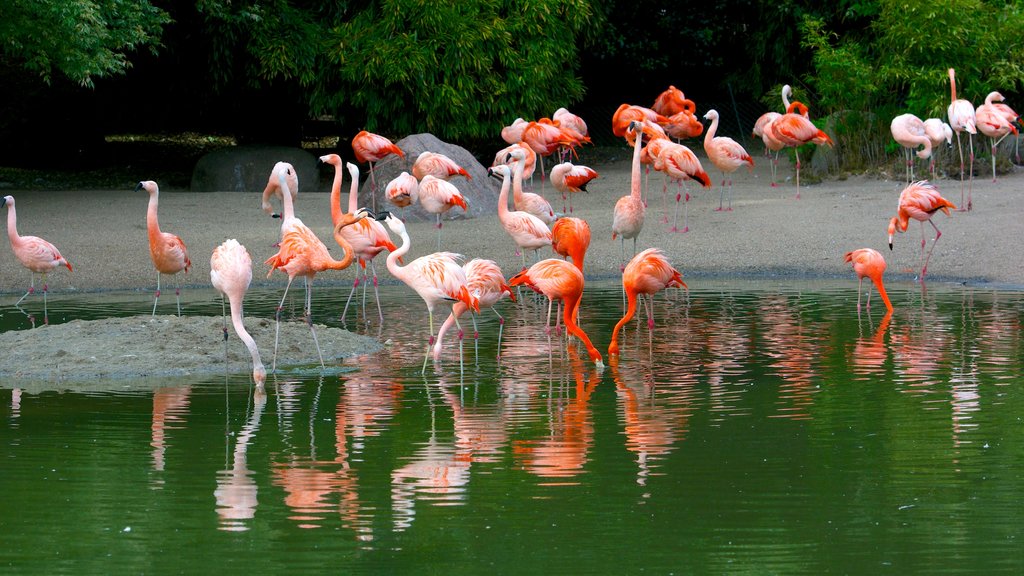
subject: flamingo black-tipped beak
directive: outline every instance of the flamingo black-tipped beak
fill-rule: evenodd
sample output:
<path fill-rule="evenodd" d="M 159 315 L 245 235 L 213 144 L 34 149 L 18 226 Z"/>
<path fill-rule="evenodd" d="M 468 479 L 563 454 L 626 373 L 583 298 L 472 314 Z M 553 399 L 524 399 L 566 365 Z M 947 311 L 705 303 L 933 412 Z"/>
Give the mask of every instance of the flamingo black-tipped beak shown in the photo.
<path fill-rule="evenodd" d="M 275 219 L 281 218 L 281 215 L 278 213 L 271 213 L 271 217 Z"/>
<path fill-rule="evenodd" d="M 143 184 L 142 182 L 138 182 L 134 190 L 136 191 L 136 192 L 144 188 Z"/>
<path fill-rule="evenodd" d="M 391 213 L 390 212 L 385 210 L 377 213 L 373 216 L 375 220 L 380 221 L 384 221 L 387 217 L 391 215 Z"/>
<path fill-rule="evenodd" d="M 366 215 L 364 216 L 373 219 L 377 219 L 377 217 L 375 213 L 371 210 L 367 208 L 363 207 L 357 211 L 357 214 L 361 213 Z"/>
<path fill-rule="evenodd" d="M 502 177 L 496 173 L 493 169 L 494 168 L 488 168 L 488 176 L 497 179 L 502 179 Z"/>
<path fill-rule="evenodd" d="M 889 245 L 889 247 L 892 252 L 893 249 L 893 244 L 890 240 Z"/>

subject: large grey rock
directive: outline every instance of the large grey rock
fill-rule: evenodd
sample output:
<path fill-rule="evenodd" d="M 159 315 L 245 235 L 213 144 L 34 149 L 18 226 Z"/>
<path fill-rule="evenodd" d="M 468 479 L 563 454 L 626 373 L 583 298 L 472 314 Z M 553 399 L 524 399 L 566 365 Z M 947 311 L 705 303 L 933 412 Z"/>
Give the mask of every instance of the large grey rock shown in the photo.
<path fill-rule="evenodd" d="M 209 153 L 200 158 L 193 171 L 191 182 L 191 192 L 219 192 L 223 191 L 262 192 L 265 188 L 274 166 L 278 162 L 282 161 L 290 163 L 295 167 L 298 177 L 300 193 L 320 190 L 320 175 L 316 165 L 317 158 L 302 148 L 266 146 L 240 146 L 219 149 Z"/>
<path fill-rule="evenodd" d="M 405 208 L 403 213 L 386 201 L 384 191 L 388 183 L 404 171 L 411 173 L 412 165 L 421 152 L 428 151 L 445 154 L 470 173 L 471 181 L 458 175 L 450 180 L 465 197 L 468 209 L 465 213 L 460 207 L 455 207 L 442 215 L 442 219 L 449 220 L 478 217 L 484 215 L 493 215 L 497 213 L 497 201 L 500 185 L 499 181 L 487 177 L 487 169 L 467 150 L 457 145 L 446 143 L 429 133 L 423 133 L 408 136 L 395 143 L 405 154 L 405 159 L 390 155 L 374 165 L 374 172 L 377 185 L 376 206 L 378 210 L 397 210 L 408 221 L 433 221 L 435 216 L 425 211 L 418 204 Z M 360 170 L 365 179 L 360 191 L 360 206 L 372 207 L 371 194 L 371 182 L 368 176 L 369 169 L 368 165 L 361 165 Z"/>

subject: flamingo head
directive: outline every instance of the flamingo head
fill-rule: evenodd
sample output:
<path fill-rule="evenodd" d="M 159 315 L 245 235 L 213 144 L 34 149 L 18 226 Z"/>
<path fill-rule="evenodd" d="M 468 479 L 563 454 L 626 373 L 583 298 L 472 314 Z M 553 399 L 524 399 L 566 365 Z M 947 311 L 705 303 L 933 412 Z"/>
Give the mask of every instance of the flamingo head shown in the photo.
<path fill-rule="evenodd" d="M 318 158 L 318 163 L 327 164 L 334 166 L 339 166 L 342 164 L 342 160 L 340 156 L 336 154 L 327 154 Z"/>
<path fill-rule="evenodd" d="M 894 236 L 896 232 L 898 217 L 893 217 L 890 221 L 888 228 L 888 243 L 891 251 L 893 248 L 893 242 Z"/>
<path fill-rule="evenodd" d="M 524 150 L 520 147 L 517 147 L 509 152 L 508 159 L 509 159 L 521 162 L 525 160 L 526 154 Z"/>
<path fill-rule="evenodd" d="M 14 198 L 11 196 L 6 196 L 1 199 L 0 200 L 0 207 L 9 206 L 13 207 L 14 205 Z"/>
<path fill-rule="evenodd" d="M 499 164 L 499 165 L 488 168 L 488 175 L 495 178 L 504 180 L 503 179 L 509 176 L 510 171 L 508 166 L 503 164 Z"/>
<path fill-rule="evenodd" d="M 135 191 L 144 190 L 151 194 L 158 193 L 158 185 L 153 181 L 141 181 L 135 186 Z"/>
<path fill-rule="evenodd" d="M 406 233 L 406 228 L 404 222 L 390 211 L 383 211 L 378 213 L 374 216 L 376 220 L 385 222 L 391 231 L 401 236 L 401 235 Z"/>
<path fill-rule="evenodd" d="M 359 176 L 359 169 L 357 164 L 351 162 L 347 162 L 346 166 L 350 175 L 353 180 L 357 180 Z"/>
<path fill-rule="evenodd" d="M 712 120 L 719 118 L 719 114 L 716 110 L 712 109 L 711 108 L 704 116 L 705 119 Z"/>

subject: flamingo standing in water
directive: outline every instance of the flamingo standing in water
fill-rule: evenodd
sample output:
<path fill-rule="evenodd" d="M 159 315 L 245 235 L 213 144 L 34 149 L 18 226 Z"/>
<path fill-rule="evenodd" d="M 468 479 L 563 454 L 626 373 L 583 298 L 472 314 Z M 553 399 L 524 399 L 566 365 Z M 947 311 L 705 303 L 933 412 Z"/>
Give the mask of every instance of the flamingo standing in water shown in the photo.
<path fill-rule="evenodd" d="M 441 215 L 455 206 L 459 206 L 466 212 L 467 206 L 465 199 L 456 186 L 445 180 L 427 174 L 419 184 L 418 194 L 420 203 L 424 210 L 436 215 L 436 226 L 438 230 L 438 250 L 441 246 L 441 232 L 442 224 Z"/>
<path fill-rule="evenodd" d="M 726 181 L 726 173 L 731 174 L 744 164 L 748 164 L 751 171 L 754 167 L 754 163 L 751 157 L 739 143 L 732 139 L 727 137 L 716 136 L 717 129 L 719 124 L 719 113 L 713 109 L 707 112 L 703 118 L 713 121 L 705 134 L 704 147 L 712 163 L 723 173 L 723 190 L 720 194 L 720 205 L 717 211 L 723 211 L 722 198 Z M 728 210 L 731 211 L 732 183 L 730 176 L 728 182 L 730 202 Z"/>
<path fill-rule="evenodd" d="M 929 222 L 936 231 L 936 235 L 924 261 L 920 274 L 919 279 L 923 284 L 928 263 L 936 242 L 941 236 L 941 232 L 932 220 L 932 216 L 940 210 L 949 215 L 949 209 L 956 210 L 956 206 L 941 196 L 934 185 L 926 181 L 919 181 L 909 185 L 900 193 L 897 216 L 891 219 L 888 227 L 889 243 L 890 250 L 893 250 L 893 239 L 896 232 L 906 232 L 911 218 L 920 222 L 922 232 L 921 249 L 923 257 L 926 243 L 924 232 L 924 221 Z"/>
<path fill-rule="evenodd" d="M 968 132 L 969 150 L 970 174 L 967 195 L 966 211 L 972 210 L 973 168 L 974 157 L 973 146 L 973 134 L 977 134 L 975 108 L 967 99 L 957 99 L 954 68 L 948 68 L 948 75 L 950 80 L 951 102 L 947 109 L 947 115 L 949 123 L 957 138 L 960 161 L 961 197 L 961 207 L 964 202 L 964 160 L 960 136 L 962 132 Z"/>
<path fill-rule="evenodd" d="M 157 285 L 152 313 L 154 317 L 160 295 L 160 279 L 163 274 L 175 275 L 181 272 L 188 272 L 191 264 L 185 244 L 180 237 L 160 230 L 158 219 L 159 188 L 155 181 L 142 181 L 137 184 L 135 191 L 144 190 L 149 194 L 149 200 L 147 212 L 147 228 L 151 259 L 157 271 Z M 180 317 L 180 284 L 176 284 L 177 313 Z M 286 202 L 291 202 L 290 194 Z"/>
<path fill-rule="evenodd" d="M 589 225 L 585 220 L 574 217 L 564 217 L 557 220 L 552 229 L 552 249 L 558 254 L 564 257 L 571 258 L 572 262 L 582 273 L 586 251 L 588 250 L 591 238 L 591 231 Z"/>
<path fill-rule="evenodd" d="M 397 207 L 403 209 L 417 202 L 419 183 L 416 178 L 407 172 L 404 171 L 386 185 L 385 192 L 386 199 Z"/>
<path fill-rule="evenodd" d="M 608 352 L 611 357 L 619 354 L 618 337 L 620 330 L 635 314 L 638 295 L 648 295 L 647 305 L 648 327 L 652 330 L 654 325 L 653 312 L 653 296 L 658 292 L 670 287 L 688 288 L 679 272 L 673 268 L 661 250 L 657 248 L 648 248 L 635 256 L 624 269 L 622 280 L 624 290 L 627 296 L 628 307 L 624 315 L 615 326 Z"/>
<path fill-rule="evenodd" d="M 547 225 L 534 215 L 524 211 L 508 209 L 508 193 L 510 185 L 509 169 L 507 165 L 502 164 L 488 169 L 490 174 L 502 178 L 502 184 L 499 194 L 497 211 L 498 219 L 502 226 L 517 245 L 517 250 L 522 256 L 524 269 L 526 268 L 525 257 L 525 251 L 529 249 L 536 253 L 541 247 L 552 244 L 552 235 Z"/>
<path fill-rule="evenodd" d="M 584 286 L 584 276 L 577 267 L 563 260 L 553 259 L 544 259 L 512 277 L 509 282 L 510 286 L 524 285 L 549 298 L 548 325 L 547 330 L 550 330 L 550 318 L 551 302 L 558 300 L 563 304 L 563 319 L 568 333 L 580 339 L 586 348 L 589 356 L 599 370 L 604 369 L 603 359 L 599 351 L 594 347 L 586 333 L 577 325 L 576 320 Z"/>
<path fill-rule="evenodd" d="M 1 206 L 6 206 L 8 210 L 7 225 L 8 236 L 13 253 L 22 265 L 30 271 L 30 289 L 15 303 L 16 308 L 29 294 L 34 293 L 34 282 L 35 274 L 42 274 L 43 284 L 44 310 L 44 323 L 48 325 L 47 298 L 48 286 L 46 282 L 46 275 L 52 270 L 62 265 L 72 272 L 72 266 L 52 243 L 35 236 L 20 236 L 16 229 L 17 220 L 14 197 L 9 195 L 2 198 Z"/>
<path fill-rule="evenodd" d="M 288 171 L 282 170 L 278 173 L 284 203 L 282 227 L 282 235 L 278 252 L 265 261 L 270 267 L 269 277 L 278 267 L 288 275 L 288 282 L 281 301 L 276 311 L 275 324 L 275 344 L 272 371 L 276 373 L 276 358 L 279 336 L 280 317 L 290 285 L 296 276 L 304 276 L 306 293 L 304 312 L 306 321 L 310 328 L 322 368 L 324 364 L 311 315 L 311 301 L 312 281 L 316 274 L 329 269 L 342 270 L 348 267 L 354 258 L 353 248 L 344 241 L 338 230 L 344 227 L 352 225 L 368 216 L 367 210 L 362 209 L 355 213 L 342 215 L 341 221 L 335 227 L 335 238 L 341 246 L 345 254 L 342 260 L 333 260 L 326 247 L 306 225 L 295 216 L 286 179 Z"/>
<path fill-rule="evenodd" d="M 912 114 L 908 113 L 894 117 L 890 125 L 890 130 L 894 140 L 905 150 L 907 183 L 914 182 L 913 161 L 912 151 L 916 150 L 918 146 L 923 146 L 922 150 L 915 152 L 919 158 L 926 159 L 932 155 L 932 142 L 927 132 L 927 128 L 923 120 Z"/>
<path fill-rule="evenodd" d="M 528 212 L 544 222 L 546 226 L 550 226 L 556 218 L 550 203 L 538 194 L 523 191 L 523 176 L 528 155 L 522 148 L 514 148 L 510 152 L 507 160 L 514 162 L 512 187 L 513 193 L 513 207 L 517 210 Z"/>
<path fill-rule="evenodd" d="M 292 204 L 297 200 L 298 186 L 297 173 L 292 165 L 286 162 L 277 162 L 269 176 L 267 184 L 262 194 L 261 208 L 273 218 L 280 218 L 281 214 L 273 212 L 273 207 L 270 201 L 272 197 L 275 197 L 283 202 L 281 190 L 277 174 L 281 170 L 286 170 L 288 187 L 290 191 Z"/>
<path fill-rule="evenodd" d="M 379 253 L 385 250 L 391 251 L 396 248 L 382 224 L 371 218 L 364 218 L 354 225 L 341 227 L 338 231 L 342 238 L 339 243 L 344 242 L 351 246 L 362 272 L 363 292 L 363 316 L 366 321 L 366 267 L 370 264 L 375 297 L 378 309 L 379 321 L 383 323 L 383 316 L 379 300 L 378 279 L 373 260 Z M 333 166 L 335 173 L 330 198 L 332 224 L 337 227 L 344 215 L 340 205 L 341 186 L 343 179 L 341 158 L 335 153 L 319 157 L 319 161 Z M 351 179 L 347 211 L 350 215 L 358 212 L 358 193 L 359 167 L 351 162 L 346 164 Z M 341 317 L 343 324 L 352 296 L 360 282 L 360 275 L 358 270 Z"/>
<path fill-rule="evenodd" d="M 887 308 L 888 312 L 892 313 L 893 307 L 885 290 L 882 277 L 887 266 L 883 256 L 876 250 L 869 248 L 861 248 L 844 254 L 844 262 L 851 263 L 858 278 L 858 295 L 857 310 L 860 311 L 861 307 L 860 303 L 862 282 L 865 277 L 869 278 L 875 286 Z M 866 308 L 870 311 L 870 290 L 868 291 Z"/>
<path fill-rule="evenodd" d="M 643 128 L 639 122 L 634 121 L 630 123 L 628 130 L 634 137 L 634 149 L 631 168 L 631 183 L 630 194 L 619 198 L 613 209 L 612 236 L 613 241 L 619 236 L 621 246 L 623 269 L 626 261 L 624 243 L 626 238 L 633 239 L 634 255 L 636 251 L 636 239 L 643 227 L 645 214 L 645 207 L 641 198 L 640 156 L 642 141 L 641 134 L 636 133 Z"/>
<path fill-rule="evenodd" d="M 425 372 L 427 361 L 431 354 L 431 349 L 434 343 L 433 313 L 439 305 L 457 302 L 463 302 L 469 309 L 479 312 L 479 299 L 468 292 L 465 272 L 458 262 L 462 255 L 446 252 L 437 252 L 420 257 L 403 266 L 399 264 L 399 259 L 411 249 L 411 241 L 404 223 L 394 215 L 387 212 L 383 212 L 377 215 L 378 220 L 384 220 L 390 230 L 401 237 L 403 243 L 387 257 L 387 267 L 391 274 L 411 288 L 422 298 L 428 309 L 428 318 L 430 334 L 421 372 Z"/>
<path fill-rule="evenodd" d="M 466 286 L 471 296 L 477 299 L 479 308 L 490 308 L 498 316 L 499 328 L 498 342 L 497 346 L 499 360 L 501 355 L 501 346 L 504 318 L 493 306 L 507 294 L 514 303 L 516 299 L 514 294 L 506 282 L 501 269 L 494 261 L 485 259 L 473 259 L 463 266 L 466 279 Z M 438 360 L 443 347 L 443 339 L 445 334 L 470 307 L 463 301 L 453 302 L 451 313 L 439 329 L 433 351 L 433 359 Z M 474 343 L 476 347 L 479 336 L 475 314 L 471 317 L 474 325 Z M 459 334 L 460 344 L 462 339 L 461 328 Z"/>
<path fill-rule="evenodd" d="M 375 199 L 377 186 L 375 182 L 374 163 L 379 161 L 391 154 L 404 158 L 405 154 L 400 148 L 385 137 L 362 130 L 352 140 L 351 144 L 358 163 L 368 163 L 370 168 L 371 184 L 371 195 L 372 209 L 376 211 Z"/>
<path fill-rule="evenodd" d="M 997 147 L 1005 137 L 1012 133 L 1016 135 L 1018 131 L 1014 123 L 1018 116 L 1006 105 L 997 105 L 995 100 L 1003 101 L 1004 97 L 998 92 L 993 91 L 988 94 L 983 105 L 979 106 L 976 111 L 976 128 L 991 139 L 991 158 L 993 182 L 996 182 L 995 159 Z"/>
<path fill-rule="evenodd" d="M 229 239 L 213 250 L 210 262 L 211 267 L 210 276 L 212 285 L 222 294 L 222 315 L 223 313 L 223 299 L 227 299 L 230 305 L 232 324 L 237 335 L 245 345 L 251 355 L 253 366 L 252 376 L 258 390 L 263 388 L 266 380 L 266 371 L 260 357 L 257 345 L 243 324 L 243 300 L 251 282 L 252 274 L 251 258 L 245 247 L 234 239 Z M 227 330 L 225 325 L 225 338 L 227 338 Z"/>
<path fill-rule="evenodd" d="M 564 162 L 555 166 L 551 170 L 550 178 L 554 187 L 562 193 L 563 201 L 563 213 L 565 209 L 565 202 L 568 195 L 568 212 L 573 213 L 572 200 L 572 195 L 581 192 L 587 192 L 586 187 L 591 181 L 599 176 L 598 172 L 586 166 L 575 165 L 570 162 Z"/>

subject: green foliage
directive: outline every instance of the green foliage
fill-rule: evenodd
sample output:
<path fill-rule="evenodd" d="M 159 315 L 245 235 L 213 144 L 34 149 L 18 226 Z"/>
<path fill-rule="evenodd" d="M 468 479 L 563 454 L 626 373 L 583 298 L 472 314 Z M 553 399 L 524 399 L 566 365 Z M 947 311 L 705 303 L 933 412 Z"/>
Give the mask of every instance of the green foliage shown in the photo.
<path fill-rule="evenodd" d="M 50 83 L 56 72 L 83 86 L 92 87 L 94 78 L 123 73 L 130 65 L 128 56 L 131 51 L 147 48 L 154 50 L 158 47 L 162 29 L 170 20 L 166 13 L 145 0 L 4 0 L 3 10 L 0 14 L 0 52 Z"/>

